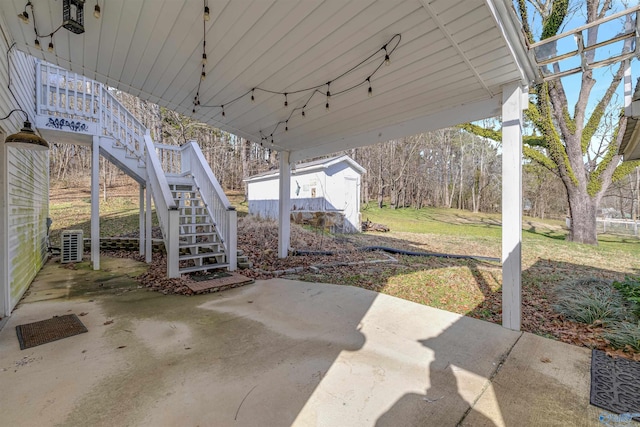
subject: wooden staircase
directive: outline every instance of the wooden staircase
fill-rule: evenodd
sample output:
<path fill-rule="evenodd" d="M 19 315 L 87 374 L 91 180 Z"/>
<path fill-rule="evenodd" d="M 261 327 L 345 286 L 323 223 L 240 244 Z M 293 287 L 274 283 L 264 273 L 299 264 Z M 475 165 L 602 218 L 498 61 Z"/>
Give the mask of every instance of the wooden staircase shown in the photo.
<path fill-rule="evenodd" d="M 179 272 L 185 273 L 223 268 L 227 268 L 228 264 L 222 236 L 218 232 L 215 222 L 206 204 L 200 194 L 200 190 L 190 176 L 183 178 L 168 178 L 169 187 L 179 212 Z"/>
<path fill-rule="evenodd" d="M 99 153 L 135 180 L 152 195 L 156 214 L 163 234 L 164 245 L 167 250 L 167 275 L 174 278 L 186 273 L 224 268 L 235 271 L 238 262 L 237 243 L 237 213 L 230 203 L 196 142 L 191 141 L 181 146 L 155 144 L 148 129 L 116 99 L 111 90 L 100 83 L 50 64 L 39 61 L 36 65 L 36 87 L 37 109 L 36 120 L 39 130 L 56 133 L 54 140 L 63 138 L 71 143 L 98 143 Z M 56 120 L 65 125 L 52 131 L 48 124 Z M 240 254 L 242 266 L 248 265 L 248 260 Z M 148 229 L 147 241 L 152 239 Z M 147 228 L 151 228 L 149 219 Z"/>

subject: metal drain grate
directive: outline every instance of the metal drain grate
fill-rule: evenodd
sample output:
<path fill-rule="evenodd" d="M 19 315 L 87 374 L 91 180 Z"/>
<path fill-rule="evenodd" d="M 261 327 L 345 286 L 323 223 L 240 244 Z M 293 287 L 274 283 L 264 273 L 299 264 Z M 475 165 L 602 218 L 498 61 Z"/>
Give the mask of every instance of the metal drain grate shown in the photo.
<path fill-rule="evenodd" d="M 88 330 L 75 314 L 69 314 L 41 321 L 16 326 L 16 331 L 21 350 L 41 345 L 47 343 L 83 333 L 88 332 Z"/>
<path fill-rule="evenodd" d="M 640 363 L 622 358 L 614 358 L 599 350 L 593 350 L 591 365 L 591 384 L 590 403 L 596 406 L 618 414 L 633 414 L 635 420 L 640 422 Z"/>

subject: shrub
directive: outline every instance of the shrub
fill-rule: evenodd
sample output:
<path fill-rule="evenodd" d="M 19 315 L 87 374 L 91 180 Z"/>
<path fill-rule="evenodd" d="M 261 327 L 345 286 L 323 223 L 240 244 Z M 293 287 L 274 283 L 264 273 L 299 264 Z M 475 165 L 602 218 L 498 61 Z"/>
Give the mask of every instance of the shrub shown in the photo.
<path fill-rule="evenodd" d="M 553 307 L 557 312 L 572 320 L 583 323 L 592 324 L 599 321 L 603 323 L 620 322 L 630 318 L 629 312 L 620 293 L 607 281 L 596 279 L 581 279 L 560 285 L 555 289 L 556 301 Z"/>
<path fill-rule="evenodd" d="M 619 291 L 628 303 L 637 318 L 640 318 L 640 278 L 636 277 L 636 278 L 627 277 L 624 281 L 620 282 L 613 282 L 613 286 Z"/>
<path fill-rule="evenodd" d="M 630 348 L 636 351 L 640 351 L 640 322 L 636 323 L 626 322 L 619 322 L 612 325 L 607 332 L 603 335 L 611 344 L 614 348 L 625 349 Z"/>

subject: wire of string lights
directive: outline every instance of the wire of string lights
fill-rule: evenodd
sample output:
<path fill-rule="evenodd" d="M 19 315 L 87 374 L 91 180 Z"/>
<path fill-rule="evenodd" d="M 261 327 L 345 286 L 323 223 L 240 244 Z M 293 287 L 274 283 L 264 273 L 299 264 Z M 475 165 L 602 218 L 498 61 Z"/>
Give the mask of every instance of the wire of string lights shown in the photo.
<path fill-rule="evenodd" d="M 31 1 L 27 1 L 27 2 L 22 13 L 18 14 L 18 18 L 25 24 L 29 24 L 31 19 L 33 22 L 33 28 L 35 35 L 34 46 L 39 49 L 42 49 L 41 39 L 49 38 L 48 49 L 49 52 L 54 52 L 53 36 L 60 30 L 65 27 L 65 22 L 62 23 L 56 28 L 48 34 L 40 34 L 36 25 L 35 10 Z M 99 20 L 100 17 L 100 7 L 97 0 L 94 9 L 94 17 Z M 27 10 L 29 7 L 31 11 L 31 18 Z M 83 28 L 81 32 L 85 32 Z"/>
<path fill-rule="evenodd" d="M 217 113 L 222 117 L 226 117 L 227 113 L 225 109 L 245 98 L 249 98 L 251 103 L 255 103 L 257 95 L 261 92 L 273 95 L 283 95 L 283 108 L 288 108 L 291 95 L 308 93 L 308 97 L 301 97 L 305 100 L 304 104 L 292 108 L 287 118 L 278 122 L 272 126 L 270 131 L 260 130 L 261 143 L 270 142 L 274 146 L 274 136 L 279 128 L 283 127 L 286 133 L 289 129 L 289 122 L 297 111 L 301 117 L 306 117 L 305 110 L 315 96 L 326 96 L 325 109 L 329 111 L 331 99 L 366 85 L 367 89 L 367 94 L 370 98 L 373 94 L 372 79 L 383 65 L 390 65 L 392 55 L 401 42 L 401 34 L 395 34 L 380 48 L 354 66 L 328 81 L 313 86 L 282 91 L 256 86 L 222 104 L 201 104 L 200 96 L 201 84 L 206 79 L 206 66 L 207 62 L 206 45 L 206 24 L 209 20 L 209 10 L 207 0 L 203 0 L 204 4 L 203 25 L 203 34 L 202 69 L 195 93 L 192 111 L 194 115 L 199 108 L 207 108 L 218 109 Z M 377 56 L 381 59 L 365 79 L 357 83 L 336 92 L 331 92 L 331 84 L 336 82 L 353 72 L 371 63 Z"/>

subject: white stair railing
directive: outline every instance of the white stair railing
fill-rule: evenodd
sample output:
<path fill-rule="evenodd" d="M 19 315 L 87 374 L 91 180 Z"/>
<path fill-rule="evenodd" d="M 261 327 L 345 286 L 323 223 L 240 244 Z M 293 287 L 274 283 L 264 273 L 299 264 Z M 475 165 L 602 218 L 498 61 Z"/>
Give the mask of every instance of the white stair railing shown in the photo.
<path fill-rule="evenodd" d="M 148 181 L 153 197 L 156 209 L 156 213 L 163 233 L 163 237 L 167 254 L 167 273 L 169 278 L 175 278 L 180 277 L 178 255 L 179 257 L 179 213 L 178 208 L 172 195 L 165 175 L 159 160 L 155 153 L 155 148 L 149 132 L 147 131 L 144 136 L 144 140 L 147 154 L 146 159 L 146 166 Z"/>
<path fill-rule="evenodd" d="M 138 158 L 139 162 L 144 162 L 145 156 L 145 144 L 144 137 L 147 130 L 145 126 L 125 107 L 118 101 L 115 97 L 104 85 L 100 85 L 100 100 L 101 106 L 100 110 L 101 128 L 104 135 L 111 136 L 116 142 L 120 146 L 126 150 L 129 155 Z"/>
<path fill-rule="evenodd" d="M 191 141 L 181 146 L 182 173 L 190 173 L 194 179 L 199 189 L 201 197 L 206 204 L 209 211 L 216 223 L 216 230 L 223 243 L 227 257 L 228 268 L 231 272 L 237 268 L 237 213 L 234 207 L 230 203 L 217 179 L 215 177 L 198 144 L 194 141 Z"/>

